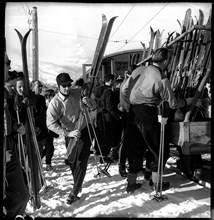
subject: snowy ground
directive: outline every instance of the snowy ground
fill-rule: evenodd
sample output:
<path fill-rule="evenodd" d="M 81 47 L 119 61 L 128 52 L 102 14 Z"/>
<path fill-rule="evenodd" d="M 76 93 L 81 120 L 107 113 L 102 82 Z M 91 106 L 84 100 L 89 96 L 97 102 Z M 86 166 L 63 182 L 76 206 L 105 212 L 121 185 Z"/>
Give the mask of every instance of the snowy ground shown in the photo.
<path fill-rule="evenodd" d="M 177 218 L 211 218 L 210 197 L 210 189 L 201 186 L 189 180 L 169 169 L 166 169 L 164 173 L 164 181 L 171 181 L 171 188 L 163 192 L 163 195 L 166 195 L 168 199 L 161 202 L 152 201 L 149 196 L 152 191 L 148 184 L 148 181 L 145 181 L 142 173 L 139 173 L 138 180 L 136 181 L 143 183 L 142 187 L 131 194 L 126 194 L 126 178 L 122 178 L 118 173 L 118 165 L 115 163 L 110 165 L 109 172 L 112 176 L 111 178 L 104 176 L 98 178 L 94 177 L 97 173 L 93 155 L 89 159 L 88 167 L 81 194 L 80 193 L 81 199 L 70 205 L 65 204 L 67 195 L 68 195 L 72 187 L 72 176 L 69 167 L 64 164 L 65 147 L 62 139 L 55 139 L 55 150 L 52 164 L 55 170 L 51 172 L 44 171 L 45 174 L 47 185 L 53 186 L 46 192 L 44 190 L 41 195 L 41 208 L 34 211 L 30 203 L 27 206 L 26 212 L 33 217 L 43 218 L 70 217 L 118 217 L 157 218 Z"/>

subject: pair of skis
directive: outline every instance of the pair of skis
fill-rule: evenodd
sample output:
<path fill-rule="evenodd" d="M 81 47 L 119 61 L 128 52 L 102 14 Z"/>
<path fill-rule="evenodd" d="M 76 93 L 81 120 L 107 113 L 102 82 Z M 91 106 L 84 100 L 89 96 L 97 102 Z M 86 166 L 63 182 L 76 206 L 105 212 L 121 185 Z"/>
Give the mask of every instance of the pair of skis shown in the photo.
<path fill-rule="evenodd" d="M 97 78 L 105 50 L 107 45 L 113 24 L 116 18 L 117 17 L 113 17 L 108 21 L 105 15 L 103 13 L 102 18 L 102 25 L 95 52 L 92 64 L 90 75 L 92 78 L 92 82 L 89 91 L 88 97 L 90 97 L 95 83 L 96 78 Z M 71 139 L 68 145 L 66 153 L 66 157 L 67 157 L 70 164 L 74 163 L 77 156 L 77 145 L 79 138 L 74 138 L 72 139 Z M 86 117 L 85 119 L 84 109 L 80 114 L 79 120 L 77 122 L 75 128 L 80 129 L 82 124 L 85 123 Z M 103 158 L 102 156 L 103 163 L 105 163 Z M 105 173 L 104 170 L 103 173 Z"/>
<path fill-rule="evenodd" d="M 90 97 L 91 94 L 94 86 L 95 80 L 97 78 L 98 74 L 101 64 L 106 48 L 111 31 L 113 24 L 117 16 L 113 17 L 108 21 L 105 15 L 103 13 L 102 18 L 102 25 L 100 34 L 98 40 L 92 64 L 90 75 L 92 78 L 92 82 L 88 96 Z"/>
<path fill-rule="evenodd" d="M 28 179 L 30 197 L 34 210 L 39 209 L 41 206 L 40 196 L 39 193 L 43 187 L 47 187 L 45 178 L 43 174 L 43 172 L 42 163 L 35 131 L 34 124 L 33 110 L 31 104 L 30 106 L 29 100 L 31 97 L 28 69 L 27 62 L 27 58 L 26 47 L 27 39 L 30 33 L 31 29 L 26 33 L 23 37 L 19 31 L 15 29 L 15 30 L 18 35 L 20 41 L 21 47 L 21 51 L 23 67 L 24 79 L 24 90 L 25 104 L 27 113 L 25 123 L 26 139 L 27 157 L 27 163 L 24 165 L 29 166 L 26 168 L 26 172 L 29 172 Z"/>
<path fill-rule="evenodd" d="M 142 61 L 136 63 L 137 67 L 138 66 L 142 64 L 147 62 L 148 65 L 148 61 L 151 59 L 153 51 L 161 47 L 163 47 L 162 42 L 162 38 L 163 30 L 161 33 L 159 29 L 156 31 L 155 32 L 151 26 L 150 27 L 150 38 L 148 51 L 146 51 L 146 49 L 145 44 L 141 42 L 142 46 L 143 46 L 144 52 L 142 56 Z"/>

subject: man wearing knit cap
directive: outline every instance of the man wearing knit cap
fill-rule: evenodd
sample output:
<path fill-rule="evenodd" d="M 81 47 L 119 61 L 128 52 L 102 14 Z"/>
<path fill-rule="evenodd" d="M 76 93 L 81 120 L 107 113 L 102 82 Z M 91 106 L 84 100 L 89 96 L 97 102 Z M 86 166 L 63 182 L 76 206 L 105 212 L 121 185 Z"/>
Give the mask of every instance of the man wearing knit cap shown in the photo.
<path fill-rule="evenodd" d="M 70 166 L 72 172 L 74 183 L 73 188 L 70 193 L 67 199 L 67 204 L 70 204 L 79 199 L 78 194 L 81 191 L 82 185 L 86 172 L 90 150 L 91 143 L 87 127 L 85 121 L 79 130 L 74 127 L 78 121 L 79 117 L 81 113 L 81 103 L 83 103 L 92 109 L 96 109 L 96 103 L 91 99 L 87 97 L 81 97 L 81 89 L 77 88 L 71 88 L 72 83 L 73 81 L 70 77 L 68 73 L 61 73 L 56 77 L 56 81 L 58 86 L 58 92 L 50 102 L 48 106 L 47 113 L 47 120 L 46 120 L 49 131 L 50 130 L 61 136 L 65 136 L 65 144 L 67 149 L 70 140 L 74 138 L 78 138 L 77 145 L 77 154 L 76 152 L 74 163 L 70 164 L 68 159 L 65 163 Z"/>

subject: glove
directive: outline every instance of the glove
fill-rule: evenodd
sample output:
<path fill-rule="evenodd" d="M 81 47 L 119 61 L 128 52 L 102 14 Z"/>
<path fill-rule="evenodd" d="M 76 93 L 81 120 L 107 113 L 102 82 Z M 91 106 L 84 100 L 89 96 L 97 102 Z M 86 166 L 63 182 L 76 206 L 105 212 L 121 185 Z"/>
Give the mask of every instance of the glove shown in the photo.
<path fill-rule="evenodd" d="M 159 104 L 158 109 L 158 115 L 160 115 L 164 118 L 168 118 L 170 113 L 169 103 L 167 101 L 163 101 Z"/>
<path fill-rule="evenodd" d="M 10 150 L 6 150 L 5 153 L 5 161 L 8 162 L 11 160 L 12 155 L 12 151 Z"/>
<path fill-rule="evenodd" d="M 34 129 L 37 137 L 41 132 L 41 129 L 39 127 L 35 126 L 34 125 Z"/>
<path fill-rule="evenodd" d="M 17 128 L 17 132 L 22 135 L 26 134 L 25 133 L 25 128 L 23 124 L 22 123 L 18 125 L 20 126 Z"/>
<path fill-rule="evenodd" d="M 83 104 L 84 104 L 90 108 L 93 109 L 95 109 L 97 106 L 96 102 L 92 99 L 89 98 L 85 96 L 85 97 L 82 98 L 82 100 Z"/>

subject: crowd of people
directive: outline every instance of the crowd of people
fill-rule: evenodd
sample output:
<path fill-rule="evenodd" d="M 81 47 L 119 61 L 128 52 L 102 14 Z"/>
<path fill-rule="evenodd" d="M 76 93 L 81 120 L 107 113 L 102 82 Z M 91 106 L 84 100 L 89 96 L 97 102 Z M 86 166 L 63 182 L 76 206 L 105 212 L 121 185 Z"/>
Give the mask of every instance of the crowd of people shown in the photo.
<path fill-rule="evenodd" d="M 79 199 L 78 195 L 81 191 L 86 172 L 92 144 L 94 148 L 94 156 L 98 158 L 99 164 L 118 162 L 118 171 L 122 178 L 127 178 L 126 193 L 132 193 L 143 185 L 137 182 L 137 175 L 142 169 L 145 161 L 145 179 L 150 181 L 150 185 L 155 190 L 160 188 L 158 168 L 158 163 L 161 125 L 158 121 L 158 107 L 163 101 L 167 101 L 170 109 L 179 109 L 191 105 L 192 98 L 184 99 L 177 99 L 171 90 L 170 82 L 165 74 L 165 69 L 169 58 L 167 48 L 162 48 L 155 51 L 148 66 L 139 66 L 133 65 L 121 76 L 115 79 L 113 74 L 106 74 L 103 85 L 93 88 L 91 94 L 89 94 L 91 84 L 85 84 L 79 81 L 75 83 L 68 73 L 61 73 L 57 75 L 56 80 L 58 91 L 47 89 L 43 95 L 43 83 L 37 80 L 31 82 L 29 102 L 32 108 L 35 132 L 41 159 L 45 157 L 46 169 L 50 173 L 53 169 L 51 163 L 54 152 L 54 138 L 64 137 L 66 150 L 70 148 L 71 152 L 65 160 L 65 164 L 70 167 L 73 178 L 73 186 L 67 198 L 67 204 L 71 204 Z M 4 109 L 4 137 L 5 173 L 3 181 L 4 187 L 3 202 L 4 214 L 5 218 L 14 218 L 18 215 L 25 216 L 25 209 L 30 197 L 26 175 L 23 169 L 23 162 L 20 156 L 20 144 L 26 154 L 25 122 L 27 118 L 26 99 L 24 92 L 26 88 L 23 73 L 10 70 L 10 60 L 5 52 L 5 70 Z M 169 156 L 169 142 L 166 135 L 164 149 L 164 166 Z M 170 188 L 170 182 L 163 182 L 163 190 Z M 85 108 L 89 114 L 87 119 Z M 93 142 L 96 134 L 97 141 Z"/>

